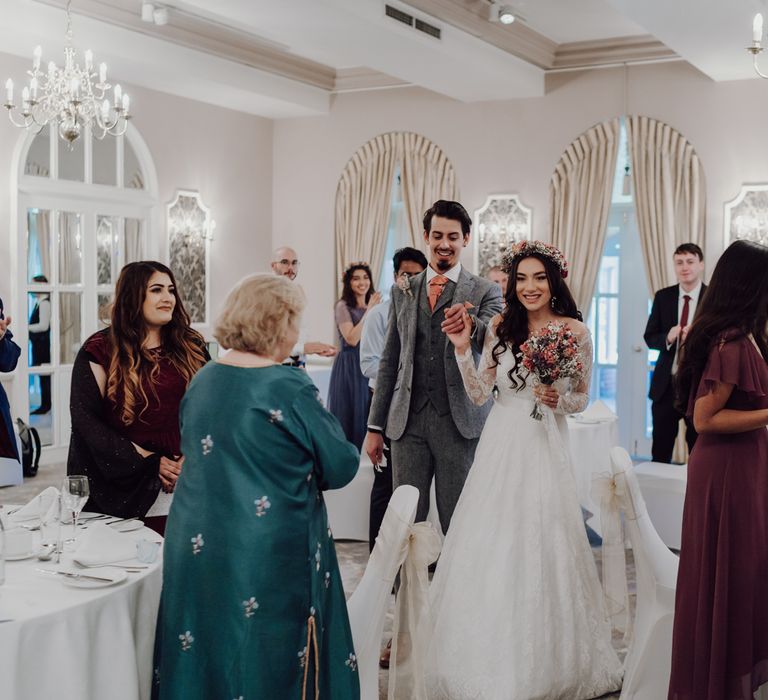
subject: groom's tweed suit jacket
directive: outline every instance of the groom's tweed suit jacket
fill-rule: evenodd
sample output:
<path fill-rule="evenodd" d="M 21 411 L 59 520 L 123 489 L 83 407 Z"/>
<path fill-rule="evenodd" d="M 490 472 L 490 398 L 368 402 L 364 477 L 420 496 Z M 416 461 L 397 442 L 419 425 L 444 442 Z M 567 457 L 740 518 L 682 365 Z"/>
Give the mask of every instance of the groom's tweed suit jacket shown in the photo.
<path fill-rule="evenodd" d="M 472 274 L 462 267 L 457 284 L 446 287 L 431 315 L 426 301 L 427 293 L 426 270 L 411 278 L 408 292 L 393 286 L 384 351 L 382 355 L 368 425 L 385 428 L 387 436 L 394 440 L 400 439 L 405 431 L 413 401 L 416 407 L 423 405 L 425 390 L 432 397 L 447 396 L 449 409 L 459 433 L 468 440 L 479 437 L 491 406 L 490 400 L 483 406 L 475 406 L 466 394 L 456 361 L 453 345 L 439 329 L 446 308 L 452 304 L 469 302 L 473 307 L 468 312 L 476 318 L 476 331 L 472 339 L 472 351 L 477 362 L 481 353 L 487 325 L 491 318 L 502 310 L 501 292 L 497 284 Z M 430 372 L 429 380 L 423 376 L 431 357 L 436 357 L 434 350 L 442 354 L 436 362 L 443 365 L 442 377 Z M 420 369 L 418 378 L 413 378 L 416 365 Z M 444 382 L 444 386 L 435 386 L 434 382 Z M 420 395 L 413 396 L 417 389 Z M 444 407 L 436 406 L 439 412 Z"/>

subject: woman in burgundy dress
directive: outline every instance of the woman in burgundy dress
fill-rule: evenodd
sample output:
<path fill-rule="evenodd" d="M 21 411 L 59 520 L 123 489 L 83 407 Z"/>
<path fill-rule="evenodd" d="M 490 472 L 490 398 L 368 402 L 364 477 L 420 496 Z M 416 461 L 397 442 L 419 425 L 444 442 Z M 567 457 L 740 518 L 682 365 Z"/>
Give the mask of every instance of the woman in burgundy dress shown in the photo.
<path fill-rule="evenodd" d="M 768 247 L 737 240 L 722 255 L 684 343 L 678 376 L 680 397 L 690 397 L 688 411 L 700 436 L 689 459 L 675 612 L 669 700 L 750 700 L 754 697 L 768 697 L 768 679 L 768 429 Z"/>
<path fill-rule="evenodd" d="M 148 525 L 162 532 L 172 492 L 181 470 L 183 460 L 180 451 L 179 406 L 190 379 L 209 359 L 202 336 L 190 327 L 190 320 L 177 293 L 173 273 L 164 265 L 151 261 L 129 263 L 122 270 L 117 283 L 110 327 L 92 335 L 79 350 L 73 369 L 70 404 L 72 429 L 67 469 L 68 474 L 83 474 L 89 477 L 90 498 L 84 509 L 124 517 L 145 517 Z"/>

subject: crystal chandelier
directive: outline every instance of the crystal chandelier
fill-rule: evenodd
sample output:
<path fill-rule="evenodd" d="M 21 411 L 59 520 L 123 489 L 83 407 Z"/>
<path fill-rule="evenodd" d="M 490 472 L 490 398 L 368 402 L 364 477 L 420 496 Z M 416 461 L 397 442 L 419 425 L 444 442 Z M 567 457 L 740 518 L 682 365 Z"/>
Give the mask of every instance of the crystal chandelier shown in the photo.
<path fill-rule="evenodd" d="M 29 82 L 22 88 L 21 105 L 14 104 L 14 84 L 10 78 L 6 83 L 6 108 L 12 123 L 21 128 L 41 128 L 52 122 L 57 125 L 59 135 L 71 148 L 86 127 L 90 127 L 93 136 L 102 140 L 106 135 L 119 136 L 125 133 L 129 118 L 129 96 L 123 93 L 120 85 L 115 85 L 111 104 L 107 96 L 111 86 L 107 81 L 107 67 L 105 63 L 101 63 L 97 74 L 93 69 L 93 53 L 89 50 L 85 51 L 83 69 L 76 61 L 76 52 L 72 44 L 72 34 L 70 8 L 72 0 L 68 0 L 66 8 L 66 34 L 67 44 L 64 51 L 64 64 L 61 68 L 51 61 L 47 64 L 47 71 L 41 71 L 42 48 L 38 46 L 34 49 L 32 70 L 27 71 Z"/>

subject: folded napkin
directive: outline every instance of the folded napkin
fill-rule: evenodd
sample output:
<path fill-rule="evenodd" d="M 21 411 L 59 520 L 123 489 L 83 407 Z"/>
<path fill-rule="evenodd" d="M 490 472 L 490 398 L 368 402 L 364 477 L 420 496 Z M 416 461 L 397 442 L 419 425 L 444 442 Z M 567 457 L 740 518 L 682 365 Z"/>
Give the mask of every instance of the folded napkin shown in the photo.
<path fill-rule="evenodd" d="M 11 523 L 17 522 L 21 522 L 40 519 L 42 512 L 47 512 L 46 520 L 53 516 L 55 511 L 58 507 L 59 490 L 54 487 L 48 487 L 32 499 L 25 505 L 9 516 Z M 45 507 L 45 511 L 41 510 Z"/>
<path fill-rule="evenodd" d="M 617 417 L 603 401 L 597 400 L 588 406 L 578 417 L 580 419 L 590 421 L 603 421 L 616 419 Z"/>
<path fill-rule="evenodd" d="M 92 566 L 136 559 L 137 552 L 135 539 L 121 534 L 108 525 L 100 522 L 95 522 L 89 526 L 80 540 L 73 556 L 74 561 L 86 566 Z"/>

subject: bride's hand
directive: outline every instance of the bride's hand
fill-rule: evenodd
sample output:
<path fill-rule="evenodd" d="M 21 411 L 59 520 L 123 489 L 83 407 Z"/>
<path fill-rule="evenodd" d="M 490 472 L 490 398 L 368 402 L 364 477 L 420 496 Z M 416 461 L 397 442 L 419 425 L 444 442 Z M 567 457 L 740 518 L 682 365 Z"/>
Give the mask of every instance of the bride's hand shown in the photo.
<path fill-rule="evenodd" d="M 460 312 L 460 316 L 463 323 L 461 330 L 453 333 L 445 333 L 455 347 L 458 353 L 464 353 L 470 345 L 472 324 L 466 309 L 462 308 Z"/>
<path fill-rule="evenodd" d="M 533 392 L 535 396 L 541 404 L 548 406 L 554 410 L 557 406 L 559 398 L 559 393 L 554 387 L 541 384 L 534 387 Z"/>

